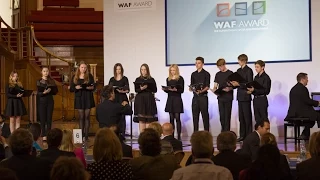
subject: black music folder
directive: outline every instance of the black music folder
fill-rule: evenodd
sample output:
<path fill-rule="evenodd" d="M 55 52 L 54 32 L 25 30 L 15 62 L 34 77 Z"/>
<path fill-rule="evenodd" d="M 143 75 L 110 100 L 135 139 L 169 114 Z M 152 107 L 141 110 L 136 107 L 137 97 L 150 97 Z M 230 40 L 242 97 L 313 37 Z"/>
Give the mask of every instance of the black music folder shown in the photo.
<path fill-rule="evenodd" d="M 17 87 L 10 89 L 10 93 L 14 95 L 22 94 L 26 91 L 22 88 L 15 88 Z"/>
<path fill-rule="evenodd" d="M 114 86 L 112 87 L 116 90 L 117 89 L 122 90 L 126 91 L 124 90 L 129 90 L 128 85 L 126 85 L 122 87 L 118 86 Z"/>
<path fill-rule="evenodd" d="M 169 89 L 174 89 L 172 88 L 180 89 L 183 87 L 179 84 L 175 84 L 177 85 L 163 86 L 162 87 L 164 90 L 169 91 Z"/>
<path fill-rule="evenodd" d="M 226 87 L 221 87 L 217 89 L 214 91 L 214 94 L 219 95 L 223 95 L 221 94 L 226 93 L 226 92 L 222 90 Z"/>
<path fill-rule="evenodd" d="M 34 90 L 24 90 L 22 97 L 30 97 L 32 95 L 33 91 Z"/>
<path fill-rule="evenodd" d="M 85 83 L 80 85 L 82 88 L 82 89 L 86 89 L 88 87 L 94 86 L 94 84 L 88 84 Z"/>
<path fill-rule="evenodd" d="M 231 81 L 235 81 L 239 83 L 246 83 L 247 82 L 239 73 L 235 72 L 234 73 L 229 76 L 228 75 L 228 80 Z"/>
<path fill-rule="evenodd" d="M 152 82 L 148 82 L 145 81 L 141 82 L 133 82 L 135 86 L 135 89 L 141 89 L 139 88 L 145 85 L 147 85 L 147 88 L 145 90 L 153 92 L 157 91 L 156 90 L 156 84 Z"/>
<path fill-rule="evenodd" d="M 264 87 L 256 81 L 251 81 L 253 82 L 246 83 L 246 87 L 248 88 L 252 88 L 253 87 L 255 89 L 264 89 Z"/>

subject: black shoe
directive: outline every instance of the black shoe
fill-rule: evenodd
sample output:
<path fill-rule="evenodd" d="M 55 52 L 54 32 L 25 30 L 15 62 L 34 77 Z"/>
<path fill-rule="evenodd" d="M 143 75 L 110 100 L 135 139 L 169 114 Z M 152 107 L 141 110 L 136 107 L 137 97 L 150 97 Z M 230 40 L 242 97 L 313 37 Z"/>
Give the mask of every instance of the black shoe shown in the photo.
<path fill-rule="evenodd" d="M 237 140 L 237 142 L 240 142 L 244 140 L 244 137 L 239 137 Z"/>

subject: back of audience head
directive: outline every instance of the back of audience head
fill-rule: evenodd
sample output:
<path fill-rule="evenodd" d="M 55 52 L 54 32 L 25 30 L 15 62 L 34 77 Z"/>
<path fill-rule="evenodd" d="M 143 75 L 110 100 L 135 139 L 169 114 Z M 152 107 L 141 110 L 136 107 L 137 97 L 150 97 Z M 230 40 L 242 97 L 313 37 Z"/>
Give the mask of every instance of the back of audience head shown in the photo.
<path fill-rule="evenodd" d="M 158 122 L 153 122 L 149 124 L 148 128 L 154 129 L 158 134 L 160 138 L 161 137 L 163 132 L 162 127 Z"/>
<path fill-rule="evenodd" d="M 217 148 L 220 152 L 227 151 L 235 151 L 236 147 L 237 138 L 235 134 L 229 131 L 227 131 L 219 134 L 217 138 Z"/>
<path fill-rule="evenodd" d="M 47 136 L 47 143 L 49 148 L 58 148 L 60 147 L 63 135 L 63 134 L 62 130 L 61 130 L 57 128 L 52 128 L 54 129 L 49 130 Z"/>
<path fill-rule="evenodd" d="M 76 180 L 89 180 L 90 176 L 88 172 L 85 169 L 83 165 L 77 158 L 73 157 L 61 157 L 57 159 L 52 168 L 51 173 L 51 180 L 71 180 L 69 179 Z"/>
<path fill-rule="evenodd" d="M 265 144 L 259 148 L 258 156 L 257 160 L 259 160 L 259 161 L 269 165 L 279 165 L 280 159 L 280 152 L 277 146 L 270 144 Z"/>
<path fill-rule="evenodd" d="M 38 123 L 32 123 L 29 128 L 29 130 L 33 136 L 33 140 L 36 141 L 38 140 L 41 135 L 41 125 Z"/>
<path fill-rule="evenodd" d="M 73 152 L 75 148 L 74 144 L 73 143 L 73 134 L 71 130 L 63 130 L 63 135 L 60 148 L 59 149 L 63 151 Z"/>
<path fill-rule="evenodd" d="M 172 124 L 167 122 L 168 123 L 165 123 L 162 125 L 163 135 L 167 136 L 165 135 L 171 135 L 175 132 L 174 131 Z"/>
<path fill-rule="evenodd" d="M 269 144 L 277 146 L 277 142 L 275 137 L 271 132 L 270 134 L 269 132 L 261 136 L 260 145 L 262 146 L 266 144 Z"/>
<path fill-rule="evenodd" d="M 155 130 L 150 128 L 146 128 L 142 133 L 140 133 L 138 140 L 140 150 L 142 155 L 151 156 L 156 156 L 160 154 L 161 150 L 161 146 L 159 134 Z"/>
<path fill-rule="evenodd" d="M 30 155 L 33 145 L 33 137 L 31 133 L 28 130 L 20 128 L 20 129 L 15 130 L 11 135 L 9 139 L 9 145 L 11 149 L 13 155 Z"/>
<path fill-rule="evenodd" d="M 264 133 L 265 134 L 270 131 L 270 121 L 267 119 L 265 119 L 261 121 L 257 121 L 255 125 L 255 129 L 260 135 L 261 137 Z"/>
<path fill-rule="evenodd" d="M 209 131 L 198 131 L 193 133 L 190 140 L 192 148 L 192 154 L 194 157 L 195 158 L 211 158 L 211 157 L 213 153 L 213 138 Z"/>
<path fill-rule="evenodd" d="M 312 158 L 320 156 L 320 132 L 314 132 L 311 136 L 309 142 L 309 151 Z"/>
<path fill-rule="evenodd" d="M 18 180 L 18 178 L 15 173 L 15 172 L 10 169 L 6 168 L 0 168 L 0 172 L 1 180 Z"/>
<path fill-rule="evenodd" d="M 121 160 L 123 155 L 122 152 L 122 147 L 118 137 L 116 135 L 111 129 L 107 128 L 103 128 L 98 130 L 95 137 L 93 149 L 93 157 L 96 162 L 105 161 L 112 161 Z"/>

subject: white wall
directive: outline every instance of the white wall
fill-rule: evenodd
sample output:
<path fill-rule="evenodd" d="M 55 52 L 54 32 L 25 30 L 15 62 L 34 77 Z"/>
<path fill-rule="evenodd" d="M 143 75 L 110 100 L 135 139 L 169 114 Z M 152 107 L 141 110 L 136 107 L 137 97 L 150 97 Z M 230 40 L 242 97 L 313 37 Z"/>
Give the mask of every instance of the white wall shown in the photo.
<path fill-rule="evenodd" d="M 7 24 L 11 26 L 12 22 L 11 18 L 12 14 L 12 11 L 10 3 L 12 3 L 12 1 L 10 0 L 0 0 L 0 15 Z"/>
<path fill-rule="evenodd" d="M 169 121 L 169 116 L 164 111 L 166 100 L 166 94 L 160 90 L 161 85 L 165 84 L 168 73 L 168 67 L 165 66 L 165 15 L 164 0 L 156 0 L 156 10 L 151 10 L 128 12 L 116 12 L 114 9 L 114 0 L 104 0 L 104 62 L 105 84 L 113 74 L 113 65 L 116 63 L 122 63 L 125 69 L 125 74 L 129 79 L 132 93 L 134 91 L 132 83 L 139 74 L 139 68 L 142 63 L 146 63 L 150 66 L 151 74 L 156 80 L 159 92 L 155 95 L 162 100 L 157 103 L 159 118 L 161 123 Z M 309 75 L 309 83 L 308 87 L 310 92 L 320 92 L 320 59 L 320 30 L 320 11 L 316 10 L 320 8 L 320 0 L 312 0 L 312 33 L 313 61 L 300 63 L 275 63 L 266 65 L 266 71 L 270 76 L 272 80 L 272 89 L 269 98 L 269 118 L 271 122 L 271 132 L 277 135 L 283 136 L 283 120 L 286 115 L 288 107 L 288 95 L 291 88 L 296 82 L 296 75 L 300 72 L 307 72 Z M 193 128 L 191 108 L 192 93 L 186 90 L 183 95 L 183 99 L 185 112 L 182 116 L 183 126 L 183 136 L 189 136 L 192 134 Z M 211 132 L 216 137 L 220 131 L 220 126 L 216 96 L 209 92 L 209 108 Z M 231 124 L 232 131 L 238 132 L 239 126 L 237 114 L 237 102 L 234 100 Z M 192 65 L 185 67 L 180 67 L 181 74 L 185 79 L 186 86 L 190 83 L 190 75 L 196 69 Z M 213 85 L 213 80 L 215 73 L 219 70 L 214 66 L 205 66 L 204 68 L 211 73 L 211 85 Z M 238 68 L 238 65 L 228 65 L 228 68 L 234 71 Z M 134 133 L 138 134 L 138 126 L 134 123 Z M 254 69 L 253 64 L 248 65 Z M 203 127 L 201 122 L 200 129 Z"/>

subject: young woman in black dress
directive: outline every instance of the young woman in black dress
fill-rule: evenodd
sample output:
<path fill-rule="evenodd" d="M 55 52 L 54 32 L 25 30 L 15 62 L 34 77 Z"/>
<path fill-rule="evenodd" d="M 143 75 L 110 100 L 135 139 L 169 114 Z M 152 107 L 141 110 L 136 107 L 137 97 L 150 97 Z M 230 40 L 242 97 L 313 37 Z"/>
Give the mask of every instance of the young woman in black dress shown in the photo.
<path fill-rule="evenodd" d="M 147 64 L 142 64 L 140 68 L 140 76 L 136 78 L 135 83 L 135 91 L 137 94 L 135 98 L 134 111 L 134 122 L 139 122 L 139 128 L 140 132 L 143 132 L 145 128 L 147 128 L 150 123 L 158 120 L 157 117 L 157 110 L 156 103 L 154 95 L 157 91 L 155 79 L 151 77 L 149 67 Z"/>
<path fill-rule="evenodd" d="M 114 86 L 115 97 L 114 102 L 118 103 L 122 103 L 124 101 L 130 102 L 128 100 L 127 94 L 125 93 L 129 93 L 130 89 L 129 88 L 129 84 L 128 79 L 125 75 L 124 77 L 124 71 L 123 67 L 121 63 L 116 63 L 114 66 L 114 76 L 110 78 L 109 82 L 109 86 L 110 85 Z M 120 135 L 125 136 L 126 124 L 125 115 L 123 115 L 118 125 Z"/>
<path fill-rule="evenodd" d="M 27 114 L 25 106 L 22 100 L 23 92 L 24 90 L 22 84 L 19 80 L 18 74 L 16 71 L 12 71 L 9 77 L 9 82 L 7 87 L 6 90 L 7 101 L 5 115 L 10 118 L 10 130 L 11 134 L 12 132 L 20 127 L 20 123 L 21 117 L 22 116 Z"/>
<path fill-rule="evenodd" d="M 81 61 L 77 70 L 71 81 L 70 90 L 71 92 L 75 92 L 74 108 L 78 110 L 79 116 L 79 126 L 83 133 L 86 140 L 88 140 L 88 136 L 90 124 L 90 109 L 94 107 L 95 107 L 94 97 L 93 96 L 93 92 L 95 89 L 95 84 L 93 76 L 89 73 L 87 65 L 82 61 Z"/>
<path fill-rule="evenodd" d="M 177 65 L 174 64 L 169 67 L 169 76 L 166 80 L 167 85 L 170 88 L 166 89 L 162 89 L 168 94 L 167 102 L 166 103 L 165 112 L 169 112 L 170 118 L 170 122 L 173 126 L 175 130 L 176 129 L 177 129 L 178 138 L 180 141 L 181 137 L 181 126 L 180 113 L 184 113 L 183 106 L 183 102 L 181 96 L 181 95 L 184 91 L 184 80 L 182 76 L 180 76 L 179 69 Z M 176 121 L 176 128 L 175 127 L 175 125 L 174 118 Z"/>
<path fill-rule="evenodd" d="M 56 95 L 58 91 L 57 87 L 54 80 L 50 77 L 48 67 L 43 67 L 42 70 L 42 78 L 37 81 L 37 88 L 38 102 L 39 102 L 37 110 L 40 118 L 42 134 L 42 137 L 46 137 L 47 133 L 51 128 L 52 122 L 52 117 L 54 106 L 54 102 L 53 95 Z"/>

